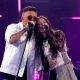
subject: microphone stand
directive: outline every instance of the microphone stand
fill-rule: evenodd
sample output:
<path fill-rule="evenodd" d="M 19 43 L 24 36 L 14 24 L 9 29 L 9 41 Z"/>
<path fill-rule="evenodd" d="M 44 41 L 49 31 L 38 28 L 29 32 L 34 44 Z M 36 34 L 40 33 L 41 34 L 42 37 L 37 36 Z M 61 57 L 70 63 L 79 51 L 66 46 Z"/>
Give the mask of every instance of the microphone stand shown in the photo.
<path fill-rule="evenodd" d="M 28 31 L 28 34 L 26 38 L 24 47 L 22 56 L 20 62 L 19 66 L 16 77 L 15 76 L 15 80 L 17 80 L 19 72 L 21 65 L 24 54 L 26 47 L 27 41 L 31 39 L 30 38 L 32 34 L 31 33 L 33 32 L 32 28 Z M 26 64 L 27 66 L 27 61 Z M 32 32 L 30 32 L 31 30 Z M 29 34 L 30 33 L 30 36 Z"/>

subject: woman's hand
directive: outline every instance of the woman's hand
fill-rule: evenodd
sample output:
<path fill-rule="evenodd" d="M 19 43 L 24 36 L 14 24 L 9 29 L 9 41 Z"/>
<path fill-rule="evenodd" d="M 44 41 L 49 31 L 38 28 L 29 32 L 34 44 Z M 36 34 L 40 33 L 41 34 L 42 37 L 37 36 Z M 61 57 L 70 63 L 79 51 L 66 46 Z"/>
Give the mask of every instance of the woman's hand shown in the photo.
<path fill-rule="evenodd" d="M 49 61 L 49 65 L 52 69 L 57 63 L 57 62 L 55 58 L 54 58 L 50 60 Z"/>

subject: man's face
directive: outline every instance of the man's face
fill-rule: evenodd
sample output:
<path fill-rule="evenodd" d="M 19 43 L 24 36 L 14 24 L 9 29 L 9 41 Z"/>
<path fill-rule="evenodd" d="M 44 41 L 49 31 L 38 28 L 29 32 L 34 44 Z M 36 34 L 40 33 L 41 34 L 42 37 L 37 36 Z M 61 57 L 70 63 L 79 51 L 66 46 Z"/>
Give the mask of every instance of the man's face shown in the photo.
<path fill-rule="evenodd" d="M 33 11 L 28 11 L 24 13 L 23 13 L 22 17 L 22 21 L 25 26 L 29 21 L 34 21 L 36 24 L 37 12 Z"/>

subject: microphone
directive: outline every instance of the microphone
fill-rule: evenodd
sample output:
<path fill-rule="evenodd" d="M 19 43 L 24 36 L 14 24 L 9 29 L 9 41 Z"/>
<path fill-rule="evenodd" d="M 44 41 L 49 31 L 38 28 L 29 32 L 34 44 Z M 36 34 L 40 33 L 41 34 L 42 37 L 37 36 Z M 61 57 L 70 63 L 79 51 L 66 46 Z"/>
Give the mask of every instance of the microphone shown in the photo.
<path fill-rule="evenodd" d="M 50 45 L 52 41 L 52 37 L 50 36 L 51 34 L 51 30 L 50 26 L 46 23 L 45 24 L 45 28 L 46 36 L 46 40 L 48 40 L 48 42 Z"/>
<path fill-rule="evenodd" d="M 29 21 L 28 24 L 28 30 L 34 29 L 35 23 L 33 21 Z"/>
<path fill-rule="evenodd" d="M 46 22 L 45 24 L 45 30 L 48 31 L 49 31 L 49 26 Z"/>
<path fill-rule="evenodd" d="M 44 32 L 44 39 L 47 40 L 48 40 L 49 36 L 49 27 L 48 23 L 45 23 L 44 26 L 45 31 Z"/>
<path fill-rule="evenodd" d="M 49 34 L 49 26 L 46 22 L 45 25 L 45 29 L 46 35 L 48 38 Z"/>
<path fill-rule="evenodd" d="M 35 23 L 33 21 L 29 21 L 28 24 L 28 32 L 27 39 L 31 40 L 30 39 L 34 29 Z"/>

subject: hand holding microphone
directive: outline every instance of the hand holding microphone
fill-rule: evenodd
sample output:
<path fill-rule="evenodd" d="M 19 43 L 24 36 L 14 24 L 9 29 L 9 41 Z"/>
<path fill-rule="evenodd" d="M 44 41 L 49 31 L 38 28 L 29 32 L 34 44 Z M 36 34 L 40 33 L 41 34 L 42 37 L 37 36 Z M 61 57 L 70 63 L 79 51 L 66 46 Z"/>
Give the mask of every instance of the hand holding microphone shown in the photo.
<path fill-rule="evenodd" d="M 32 29 L 33 31 L 35 24 L 33 21 L 29 21 L 28 24 L 28 30 L 31 30 Z"/>
<path fill-rule="evenodd" d="M 28 39 L 30 39 L 32 34 L 34 30 L 35 23 L 33 21 L 29 21 L 28 23 L 28 27 L 27 32 L 28 30 L 28 37 L 27 35 Z"/>

